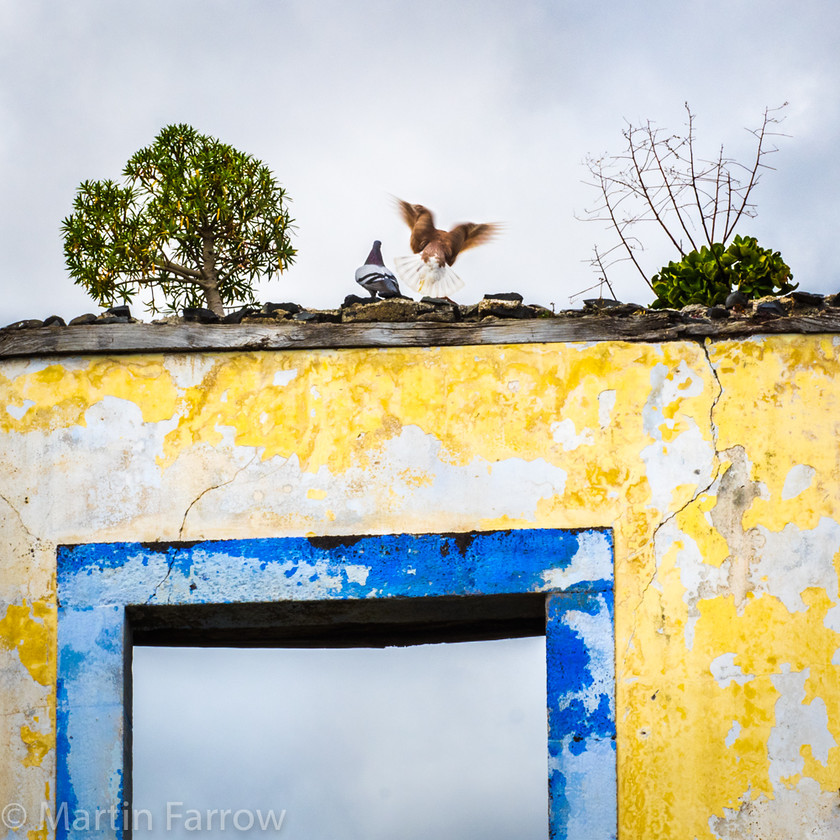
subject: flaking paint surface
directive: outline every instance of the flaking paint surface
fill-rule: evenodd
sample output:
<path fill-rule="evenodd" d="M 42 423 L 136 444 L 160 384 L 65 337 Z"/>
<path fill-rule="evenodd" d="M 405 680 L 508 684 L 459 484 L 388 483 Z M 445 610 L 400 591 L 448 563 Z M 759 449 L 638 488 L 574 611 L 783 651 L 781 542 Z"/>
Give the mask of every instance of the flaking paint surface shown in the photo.
<path fill-rule="evenodd" d="M 433 532 L 481 529 L 613 527 L 615 544 L 616 704 L 619 774 L 619 837 L 789 839 L 791 803 L 811 820 L 815 835 L 829 837 L 840 801 L 840 595 L 837 584 L 840 543 L 840 361 L 837 341 L 829 336 L 765 336 L 713 343 L 585 344 L 132 356 L 0 364 L 0 460 L 9 466 L 0 477 L 0 527 L 7 538 L 0 617 L 21 606 L 38 559 L 62 542 L 245 538 L 315 534 Z M 44 639 L 46 619 L 13 625 L 11 642 L 0 645 L 5 703 L 21 708 L 35 695 L 45 707 L 38 723 L 21 719 L 2 731 L 13 756 L 0 767 L 0 790 L 23 781 L 31 798 L 41 798 L 52 777 L 53 752 L 31 734 L 47 732 L 55 688 L 42 685 L 54 641 Z M 19 656 L 23 648 L 48 652 L 29 668 Z M 54 596 L 39 594 L 38 609 L 54 610 Z"/>
<path fill-rule="evenodd" d="M 0 603 L 0 761 L 0 809 L 11 803 L 19 803 L 32 817 L 24 827 L 28 829 L 29 840 L 37 840 L 41 803 L 50 801 L 50 782 L 54 773 L 56 708 L 55 704 L 56 662 L 55 640 L 56 622 L 55 605 L 47 602 L 28 603 L 24 599 L 20 604 Z"/>

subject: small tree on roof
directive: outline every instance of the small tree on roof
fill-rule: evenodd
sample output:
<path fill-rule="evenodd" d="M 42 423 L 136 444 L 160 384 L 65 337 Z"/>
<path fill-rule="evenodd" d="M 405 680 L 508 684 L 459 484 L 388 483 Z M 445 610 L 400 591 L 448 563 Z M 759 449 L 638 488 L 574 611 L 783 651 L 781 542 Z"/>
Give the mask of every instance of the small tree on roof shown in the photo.
<path fill-rule="evenodd" d="M 63 220 L 64 251 L 69 274 L 101 304 L 112 305 L 118 300 L 128 302 L 140 289 L 150 290 L 149 308 L 156 313 L 155 291 L 160 291 L 169 309 L 202 305 L 223 316 L 223 305 L 254 301 L 253 284 L 260 275 L 270 278 L 292 264 L 296 253 L 289 240 L 293 223 L 283 202 L 288 200 L 269 169 L 258 160 L 183 124 L 164 127 L 151 145 L 138 151 L 124 167 L 125 187 L 111 180 L 83 182 L 78 189 L 72 214 Z"/>

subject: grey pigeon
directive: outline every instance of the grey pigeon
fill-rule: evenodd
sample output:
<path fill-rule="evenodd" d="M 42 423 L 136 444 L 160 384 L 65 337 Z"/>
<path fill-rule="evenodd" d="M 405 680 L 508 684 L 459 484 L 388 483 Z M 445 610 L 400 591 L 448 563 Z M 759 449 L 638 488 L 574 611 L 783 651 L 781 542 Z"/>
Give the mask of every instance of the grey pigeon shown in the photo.
<path fill-rule="evenodd" d="M 381 242 L 376 240 L 363 266 L 359 267 L 355 273 L 355 281 L 366 290 L 372 297 L 376 297 L 378 293 L 381 298 L 402 297 L 397 279 L 393 273 L 388 269 L 384 265 L 381 253 Z"/>

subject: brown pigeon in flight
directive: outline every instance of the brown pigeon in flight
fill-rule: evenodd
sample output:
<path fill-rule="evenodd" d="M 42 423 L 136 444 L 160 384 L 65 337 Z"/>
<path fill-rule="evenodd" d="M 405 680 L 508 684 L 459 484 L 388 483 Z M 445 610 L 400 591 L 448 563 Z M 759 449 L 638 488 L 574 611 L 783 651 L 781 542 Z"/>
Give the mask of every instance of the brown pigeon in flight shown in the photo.
<path fill-rule="evenodd" d="M 411 229 L 410 247 L 415 256 L 394 257 L 394 264 L 400 280 L 411 289 L 431 297 L 446 297 L 462 288 L 464 283 L 451 268 L 460 252 L 486 242 L 500 232 L 500 226 L 496 224 L 484 224 L 464 223 L 456 225 L 448 232 L 435 228 L 432 212 L 425 207 L 395 199 L 403 218 Z"/>

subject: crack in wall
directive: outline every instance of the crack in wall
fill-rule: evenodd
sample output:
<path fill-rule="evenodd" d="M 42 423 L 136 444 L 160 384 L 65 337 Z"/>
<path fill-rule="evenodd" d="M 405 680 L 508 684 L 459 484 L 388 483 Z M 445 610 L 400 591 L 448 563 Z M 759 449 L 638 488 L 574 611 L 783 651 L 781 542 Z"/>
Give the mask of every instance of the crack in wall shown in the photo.
<path fill-rule="evenodd" d="M 188 516 L 193 507 L 208 493 L 228 485 L 234 482 L 242 472 L 252 465 L 258 456 L 256 451 L 248 462 L 235 471 L 232 477 L 227 480 L 211 486 L 201 491 L 192 502 L 188 505 L 183 517 L 181 525 L 178 532 L 178 540 L 182 538 Z M 160 589 L 170 577 L 175 561 L 174 556 L 170 558 L 167 567 L 167 572 L 155 587 L 145 604 L 150 604 L 155 600 Z"/>
<path fill-rule="evenodd" d="M 155 585 L 152 593 L 147 600 L 145 604 L 150 604 L 156 598 L 158 590 L 165 584 L 171 573 L 174 563 L 175 558 L 171 557 L 167 566 L 167 571 L 165 575 L 158 584 Z"/>
<path fill-rule="evenodd" d="M 178 538 L 181 539 L 186 525 L 186 521 L 192 508 L 208 493 L 228 485 L 234 482 L 242 472 L 249 468 L 254 462 L 259 455 L 255 452 L 249 461 L 238 469 L 231 478 L 216 485 L 204 489 L 188 506 L 183 517 L 182 522 L 178 534 Z"/>
<path fill-rule="evenodd" d="M 636 614 L 644 602 L 651 587 L 654 583 L 658 574 L 659 568 L 656 555 L 656 541 L 661 530 L 691 506 L 703 495 L 708 493 L 720 476 L 721 466 L 719 445 L 719 431 L 714 419 L 714 414 L 723 392 L 723 387 L 708 351 L 709 338 L 698 343 L 702 350 L 708 364 L 709 370 L 717 386 L 717 392 L 713 398 L 709 410 L 709 429 L 712 441 L 714 456 L 714 467 L 712 476 L 708 483 L 702 487 L 697 488 L 690 499 L 678 509 L 664 517 L 654 529 L 649 543 L 653 546 L 653 569 L 639 596 L 634 612 L 633 628 L 625 648 L 625 656 L 629 655 L 630 649 L 636 633 Z"/>
<path fill-rule="evenodd" d="M 719 454 L 718 444 L 719 440 L 719 433 L 717 425 L 714 420 L 714 413 L 723 392 L 722 384 L 709 354 L 708 349 L 710 343 L 710 339 L 706 339 L 699 343 L 708 363 L 710 372 L 718 386 L 718 392 L 712 402 L 709 413 L 710 430 L 712 438 L 716 458 Z"/>
<path fill-rule="evenodd" d="M 21 526 L 29 537 L 34 541 L 39 540 L 27 527 L 19 511 L 8 498 L 1 494 L 0 495 L 0 500 L 6 503 L 16 516 Z"/>

